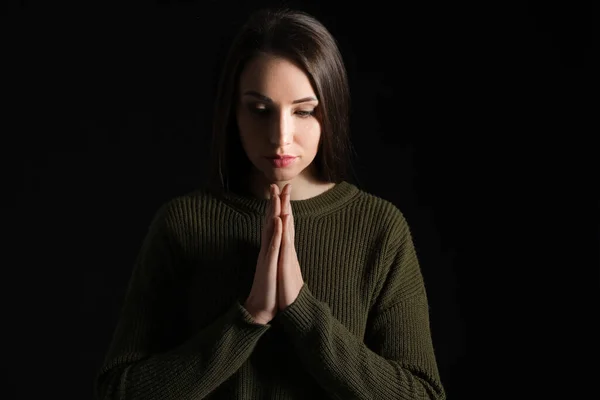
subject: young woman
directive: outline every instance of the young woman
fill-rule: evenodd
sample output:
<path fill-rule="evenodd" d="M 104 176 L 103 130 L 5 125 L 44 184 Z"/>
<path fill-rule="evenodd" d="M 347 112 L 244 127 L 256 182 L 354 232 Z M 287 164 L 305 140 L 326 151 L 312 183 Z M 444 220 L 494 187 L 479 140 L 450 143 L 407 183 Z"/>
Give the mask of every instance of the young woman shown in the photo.
<path fill-rule="evenodd" d="M 206 187 L 164 203 L 153 219 L 133 271 L 119 323 L 96 382 L 96 397 L 105 399 L 445 399 L 431 339 L 426 291 L 408 225 L 401 212 L 391 203 L 363 191 L 345 179 L 347 173 L 349 92 L 344 64 L 334 38 L 320 22 L 305 13 L 289 10 L 265 10 L 254 13 L 235 39 L 223 69 L 216 104 L 213 138 L 213 169 Z"/>

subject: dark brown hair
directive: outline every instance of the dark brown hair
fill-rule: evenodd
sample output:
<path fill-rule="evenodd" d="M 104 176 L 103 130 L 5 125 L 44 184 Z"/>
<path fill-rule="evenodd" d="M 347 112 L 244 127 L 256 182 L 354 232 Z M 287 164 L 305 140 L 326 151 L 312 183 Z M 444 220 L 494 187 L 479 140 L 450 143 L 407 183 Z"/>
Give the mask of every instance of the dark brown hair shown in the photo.
<path fill-rule="evenodd" d="M 308 76 L 319 100 L 315 115 L 321 123 L 321 136 L 317 154 L 313 162 L 319 180 L 338 183 L 343 180 L 350 180 L 349 172 L 352 168 L 350 157 L 352 149 L 349 134 L 349 120 L 350 96 L 346 69 L 335 39 L 322 23 L 312 16 L 304 12 L 285 8 L 279 9 L 268 8 L 254 11 L 235 37 L 226 57 L 218 85 L 213 122 L 211 158 L 207 185 L 210 190 L 220 193 L 231 188 L 241 189 L 253 168 L 242 147 L 235 118 L 235 108 L 240 74 L 249 60 L 260 54 L 269 54 L 284 57 L 298 64 Z"/>

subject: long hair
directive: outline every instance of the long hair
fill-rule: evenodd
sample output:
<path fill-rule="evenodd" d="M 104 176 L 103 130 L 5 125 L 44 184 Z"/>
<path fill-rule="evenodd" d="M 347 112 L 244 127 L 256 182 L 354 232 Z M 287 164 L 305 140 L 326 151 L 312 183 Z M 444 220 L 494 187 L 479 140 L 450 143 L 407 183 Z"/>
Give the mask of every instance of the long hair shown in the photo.
<path fill-rule="evenodd" d="M 351 180 L 348 171 L 352 170 L 349 125 L 350 95 L 347 74 L 342 57 L 335 39 L 322 23 L 312 16 L 304 12 L 285 8 L 275 9 L 268 8 L 255 11 L 237 33 L 227 54 L 218 84 L 213 120 L 212 141 L 207 187 L 214 193 L 241 188 L 252 170 L 252 166 L 242 146 L 235 118 L 235 108 L 240 74 L 249 60 L 260 54 L 268 54 L 283 57 L 296 62 L 306 73 L 316 93 L 320 105 L 314 112 L 321 125 L 321 134 L 317 154 L 313 162 L 318 179 L 325 182 L 339 182 L 343 180 Z"/>

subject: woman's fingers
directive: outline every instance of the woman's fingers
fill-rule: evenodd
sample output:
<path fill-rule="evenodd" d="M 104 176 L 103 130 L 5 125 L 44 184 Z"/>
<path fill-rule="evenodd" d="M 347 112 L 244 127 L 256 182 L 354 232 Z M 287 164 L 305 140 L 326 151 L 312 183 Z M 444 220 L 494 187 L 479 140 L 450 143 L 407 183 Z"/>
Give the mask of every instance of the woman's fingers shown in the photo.
<path fill-rule="evenodd" d="M 281 245 L 282 231 L 282 225 L 280 215 L 281 206 L 277 189 L 273 187 L 271 200 L 266 213 L 265 220 L 265 224 L 263 227 L 261 248 L 255 272 L 253 284 L 248 297 L 245 303 L 245 307 L 250 313 L 256 322 L 264 324 L 270 322 L 274 317 L 278 309 L 277 278 L 278 262 Z"/>
<path fill-rule="evenodd" d="M 281 207 L 280 194 L 279 189 L 277 185 L 272 185 L 274 192 L 274 199 L 277 201 L 274 201 L 273 206 L 274 206 L 273 213 L 274 216 L 279 217 L 281 213 Z"/>
<path fill-rule="evenodd" d="M 282 222 L 280 217 L 274 217 L 273 220 L 274 231 L 271 239 L 270 246 L 269 262 L 275 264 L 271 264 L 270 267 L 276 266 L 273 268 L 269 268 L 272 273 L 274 270 L 276 276 L 277 267 L 276 269 L 281 243 L 282 229 Z"/>

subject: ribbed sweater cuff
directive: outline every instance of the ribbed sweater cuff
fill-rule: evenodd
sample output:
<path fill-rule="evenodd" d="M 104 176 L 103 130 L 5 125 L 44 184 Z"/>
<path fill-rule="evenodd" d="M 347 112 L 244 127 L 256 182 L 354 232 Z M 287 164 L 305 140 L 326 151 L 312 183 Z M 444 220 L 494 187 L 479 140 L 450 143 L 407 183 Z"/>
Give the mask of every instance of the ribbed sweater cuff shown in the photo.
<path fill-rule="evenodd" d="M 238 300 L 236 303 L 236 312 L 237 316 L 244 324 L 248 324 L 254 327 L 259 328 L 263 327 L 265 331 L 272 326 L 269 324 L 260 324 L 255 322 L 252 316 Z"/>
<path fill-rule="evenodd" d="M 317 316 L 319 316 L 321 304 L 312 294 L 305 283 L 301 289 L 295 301 L 284 310 L 278 314 L 280 321 L 289 333 L 300 338 L 311 331 L 320 320 Z"/>

